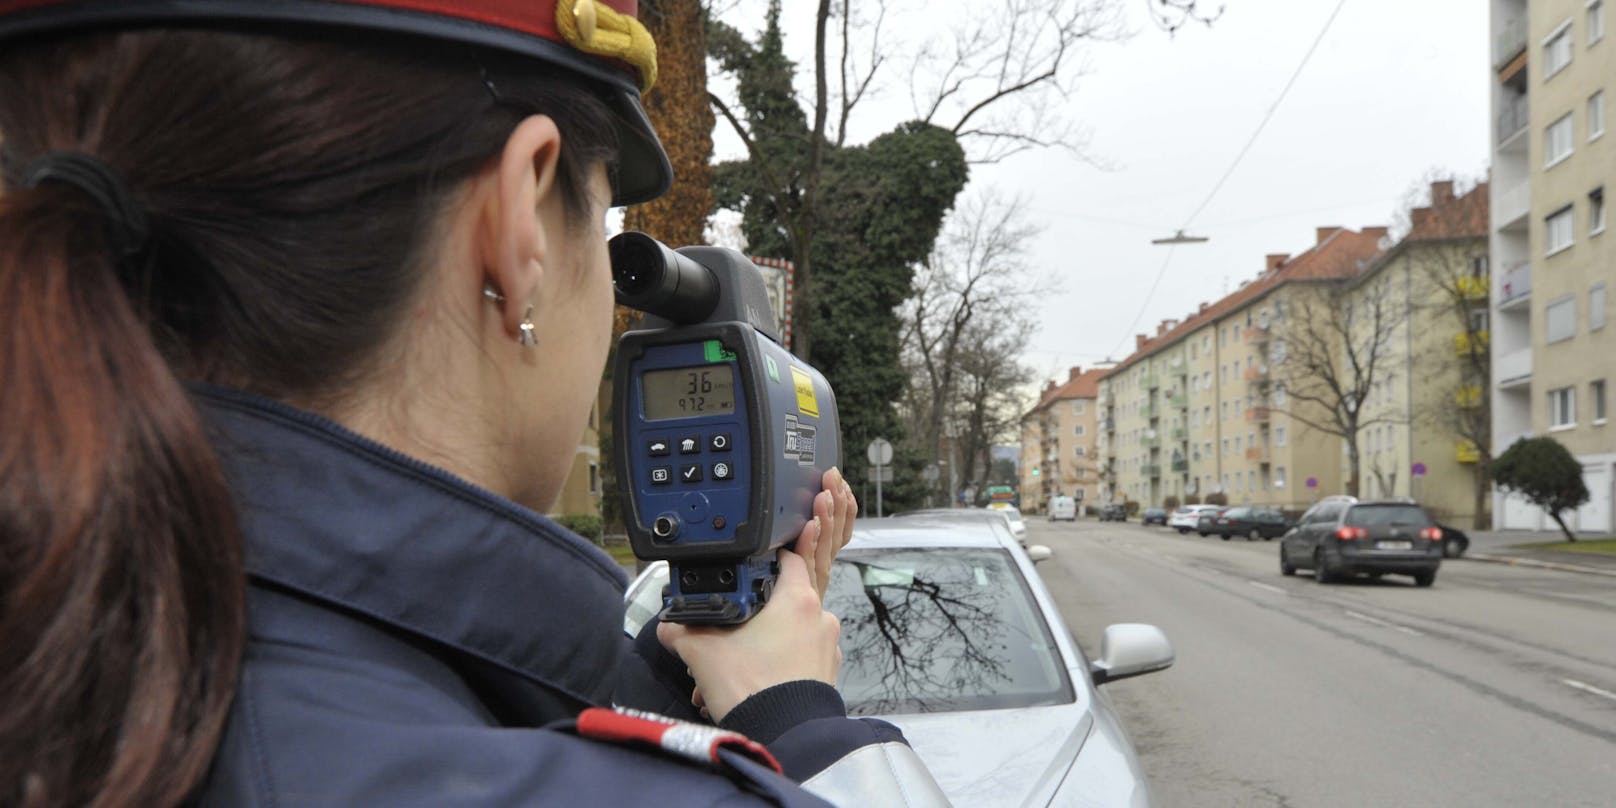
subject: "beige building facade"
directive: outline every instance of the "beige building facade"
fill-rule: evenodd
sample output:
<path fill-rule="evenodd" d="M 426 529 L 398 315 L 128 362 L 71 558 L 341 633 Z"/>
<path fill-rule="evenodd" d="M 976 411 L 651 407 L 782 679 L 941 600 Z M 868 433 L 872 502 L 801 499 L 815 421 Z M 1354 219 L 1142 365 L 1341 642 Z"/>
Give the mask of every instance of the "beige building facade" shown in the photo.
<path fill-rule="evenodd" d="M 1182 321 L 1163 321 L 1154 335 L 1137 335 L 1135 352 L 1112 370 L 1100 384 L 1101 418 L 1107 443 L 1101 497 L 1109 501 L 1139 503 L 1141 507 L 1203 501 L 1216 493 L 1231 503 L 1303 508 L 1317 496 L 1341 492 L 1340 439 L 1309 427 L 1291 413 L 1307 414 L 1307 405 L 1290 399 L 1275 374 L 1281 335 L 1297 305 L 1292 300 L 1316 283 L 1349 278 L 1377 253 L 1386 228 L 1364 228 L 1361 232 L 1325 226 L 1317 230 L 1314 246 L 1294 257 L 1282 254 L 1266 256 L 1260 275 L 1215 304 L 1204 304 Z"/>
<path fill-rule="evenodd" d="M 1099 490 L 1099 408 L 1097 404 L 1098 386 L 1107 370 L 1072 367 L 1064 383 L 1049 382 L 1042 391 L 1038 404 L 1021 418 L 1021 461 L 1019 465 L 1021 508 L 1026 513 L 1046 513 L 1048 501 L 1055 495 L 1071 495 L 1083 506 L 1094 506 Z"/>
<path fill-rule="evenodd" d="M 1520 437 L 1548 435 L 1561 442 L 1580 460 L 1592 500 L 1566 521 L 1577 531 L 1595 535 L 1616 532 L 1616 433 L 1609 420 L 1609 385 L 1616 380 L 1616 333 L 1609 325 L 1611 287 L 1616 286 L 1616 247 L 1607 231 L 1607 184 L 1616 191 L 1616 147 L 1608 130 L 1608 106 L 1616 85 L 1616 46 L 1608 32 L 1606 0 L 1491 0 L 1493 117 L 1495 121 L 1490 219 L 1492 380 L 1489 388 L 1495 453 Z M 1498 492 L 1493 503 L 1497 526 L 1513 529 L 1552 530 L 1553 523 L 1519 497 Z"/>

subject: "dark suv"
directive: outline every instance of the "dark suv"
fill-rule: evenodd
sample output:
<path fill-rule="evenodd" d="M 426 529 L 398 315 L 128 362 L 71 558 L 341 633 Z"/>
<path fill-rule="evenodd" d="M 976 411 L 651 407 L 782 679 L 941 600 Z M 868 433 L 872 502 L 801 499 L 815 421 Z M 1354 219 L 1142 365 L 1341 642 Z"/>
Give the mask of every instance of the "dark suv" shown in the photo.
<path fill-rule="evenodd" d="M 1419 505 L 1403 501 L 1360 502 L 1347 498 L 1331 498 L 1316 504 L 1303 515 L 1295 530 L 1287 534 L 1280 543 L 1280 567 L 1283 575 L 1293 575 L 1298 568 L 1311 568 L 1318 583 L 1329 583 L 1357 574 L 1410 574 L 1418 586 L 1429 586 L 1434 582 L 1443 554 L 1441 529 Z"/>
<path fill-rule="evenodd" d="M 1099 521 L 1126 521 L 1127 517 L 1125 507 L 1120 504 L 1109 504 L 1102 507 L 1099 516 Z"/>

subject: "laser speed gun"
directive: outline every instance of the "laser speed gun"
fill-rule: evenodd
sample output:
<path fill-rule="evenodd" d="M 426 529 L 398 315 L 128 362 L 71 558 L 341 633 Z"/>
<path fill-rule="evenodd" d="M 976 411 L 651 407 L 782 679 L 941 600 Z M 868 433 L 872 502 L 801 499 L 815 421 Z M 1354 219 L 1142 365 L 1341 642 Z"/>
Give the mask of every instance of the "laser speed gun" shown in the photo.
<path fill-rule="evenodd" d="M 839 425 L 833 392 L 821 373 L 783 349 L 761 272 L 740 253 L 719 247 L 687 247 L 674 251 L 644 233 L 627 232 L 608 243 L 618 303 L 649 314 L 640 329 L 623 334 L 618 344 L 613 391 L 614 459 L 623 496 L 625 520 L 634 553 L 643 560 L 667 559 L 671 569 L 661 619 L 680 623 L 729 624 L 744 622 L 768 601 L 777 575 L 775 550 L 796 540 L 808 520 L 825 471 L 840 463 Z"/>

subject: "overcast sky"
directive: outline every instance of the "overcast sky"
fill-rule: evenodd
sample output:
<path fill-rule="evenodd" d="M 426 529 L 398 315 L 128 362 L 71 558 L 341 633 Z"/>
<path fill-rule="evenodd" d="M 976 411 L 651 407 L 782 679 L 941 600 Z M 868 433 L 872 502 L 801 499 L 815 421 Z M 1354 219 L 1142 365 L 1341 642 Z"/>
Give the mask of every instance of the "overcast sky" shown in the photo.
<path fill-rule="evenodd" d="M 1025 196 L 1031 219 L 1044 228 L 1029 254 L 1050 280 L 1038 316 L 1041 326 L 1027 359 L 1040 373 L 1064 378 L 1066 367 L 1126 357 L 1136 332 L 1152 331 L 1162 318 L 1182 318 L 1202 301 L 1211 302 L 1260 271 L 1265 253 L 1299 253 L 1313 243 L 1315 225 L 1368 226 L 1388 223 L 1411 187 L 1436 168 L 1475 178 L 1486 171 L 1489 132 L 1487 5 L 1477 0 L 1348 0 L 1282 104 L 1243 162 L 1188 230 L 1212 241 L 1169 249 L 1149 243 L 1176 230 L 1207 197 L 1275 100 L 1336 6 L 1336 0 L 1227 0 L 1224 14 L 1210 29 L 1193 25 L 1170 37 L 1148 23 L 1143 0 L 1121 0 L 1133 36 L 1089 48 L 1087 74 L 1066 113 L 1088 131 L 1090 162 L 1056 149 L 1024 153 L 999 164 L 974 167 L 969 194 L 990 186 L 1002 194 Z M 813 2 L 785 0 L 784 17 L 788 51 L 799 61 L 799 84 L 811 88 Z M 867 107 L 852 140 L 866 139 L 911 115 L 901 75 L 889 74 L 886 94 Z M 913 37 L 960 1 L 896 3 L 892 17 Z M 739 0 L 729 19 L 743 19 L 762 3 Z M 721 132 L 717 144 L 721 159 L 739 145 Z"/>

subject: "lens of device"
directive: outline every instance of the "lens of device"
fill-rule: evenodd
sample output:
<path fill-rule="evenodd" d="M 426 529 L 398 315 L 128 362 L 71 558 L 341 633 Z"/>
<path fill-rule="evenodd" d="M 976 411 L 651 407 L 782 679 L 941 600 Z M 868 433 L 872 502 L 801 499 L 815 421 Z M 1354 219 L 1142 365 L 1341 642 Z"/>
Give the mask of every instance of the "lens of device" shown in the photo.
<path fill-rule="evenodd" d="M 626 232 L 611 239 L 608 245 L 617 300 L 620 304 L 679 323 L 697 323 L 709 316 L 717 305 L 719 291 L 713 274 L 704 266 L 672 250 L 644 233 Z"/>

